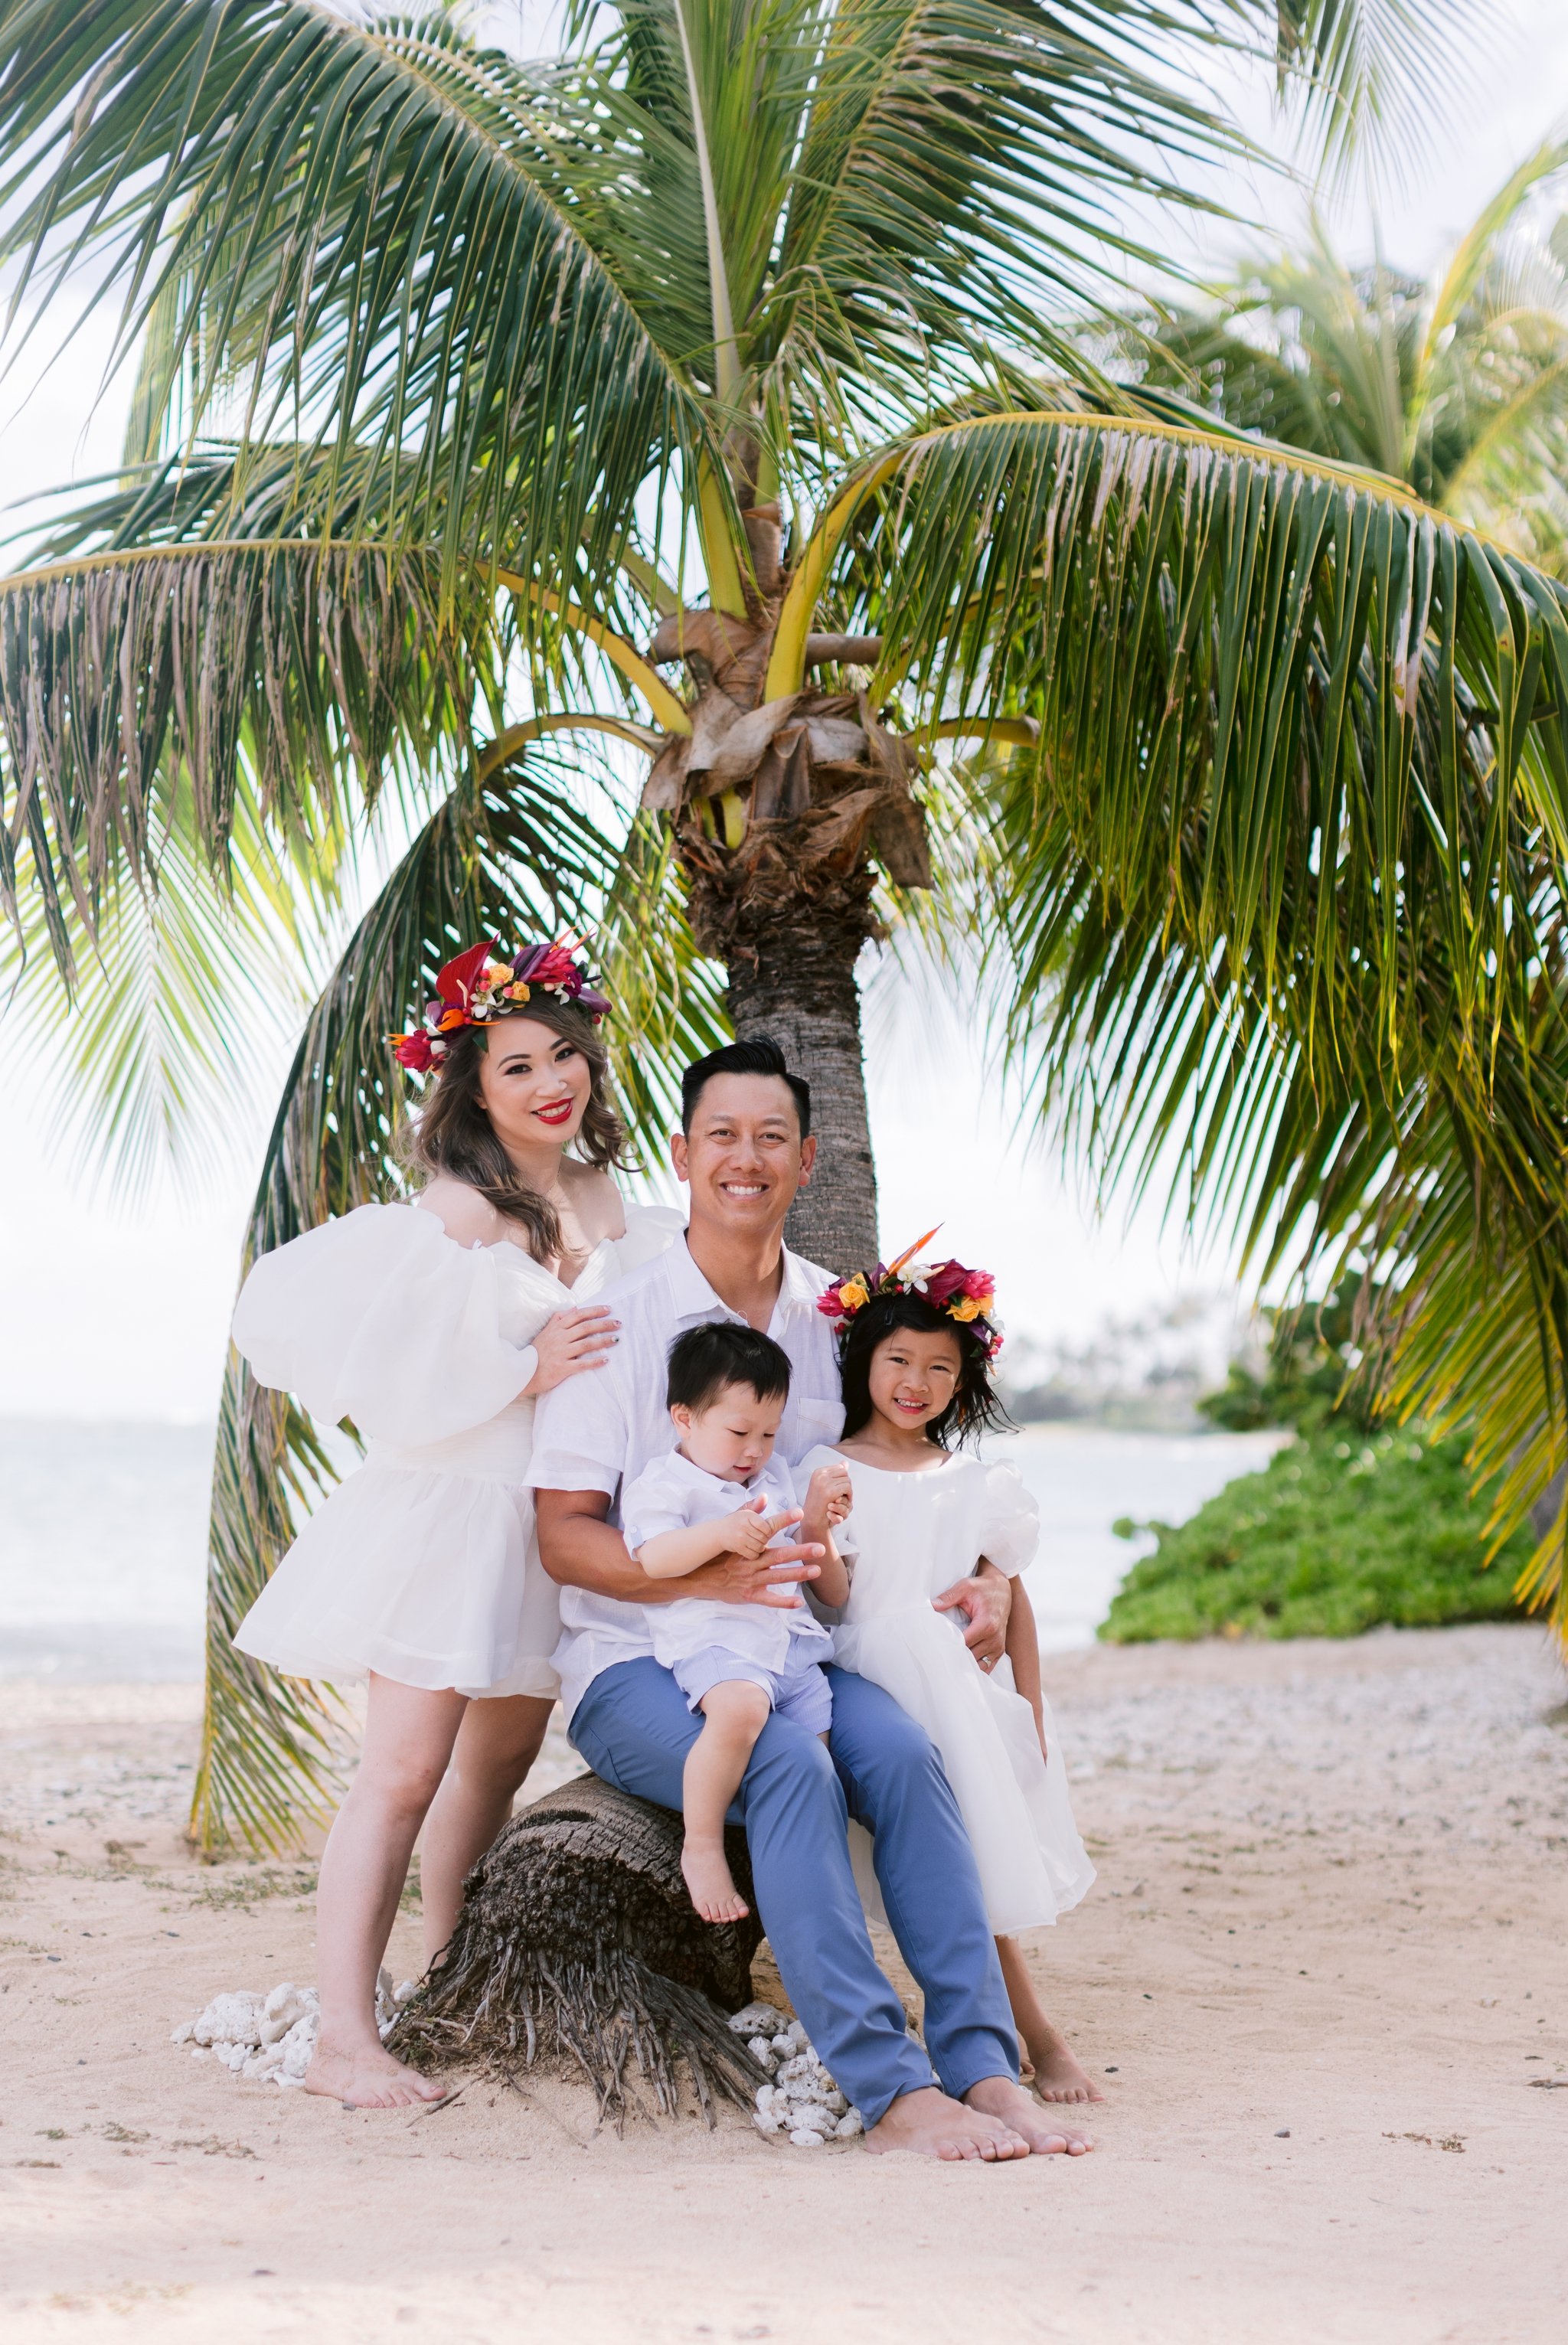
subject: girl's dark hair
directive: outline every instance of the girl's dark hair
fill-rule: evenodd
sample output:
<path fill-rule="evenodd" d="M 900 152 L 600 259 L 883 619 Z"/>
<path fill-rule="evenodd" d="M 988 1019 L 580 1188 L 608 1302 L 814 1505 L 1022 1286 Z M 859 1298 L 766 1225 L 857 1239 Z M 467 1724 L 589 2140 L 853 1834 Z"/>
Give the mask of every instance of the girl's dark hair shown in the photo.
<path fill-rule="evenodd" d="M 481 1068 L 486 1036 L 496 1033 L 504 1021 L 484 1028 L 462 1028 L 449 1036 L 446 1057 L 404 1144 L 404 1160 L 409 1169 L 430 1179 L 443 1174 L 466 1183 L 507 1218 L 524 1225 L 535 1258 L 547 1261 L 560 1254 L 562 1237 L 556 1209 L 523 1181 L 492 1128 L 482 1101 Z M 605 1170 L 626 1163 L 626 1132 L 607 1086 L 608 1051 L 590 1018 L 575 1006 L 540 992 L 519 1012 L 569 1041 L 583 1054 L 590 1071 L 590 1093 L 575 1148 L 581 1161 Z"/>
<path fill-rule="evenodd" d="M 759 1402 L 788 1396 L 791 1372 L 788 1353 L 766 1334 L 728 1322 L 704 1324 L 684 1331 L 672 1344 L 668 1354 L 667 1406 L 684 1406 L 697 1413 L 714 1402 L 727 1386 L 739 1385 L 749 1388 Z"/>
<path fill-rule="evenodd" d="M 1013 1430 L 1012 1422 L 992 1384 L 986 1341 L 972 1325 L 958 1322 L 916 1292 L 874 1297 L 850 1321 L 840 1361 L 845 1418 L 843 1438 L 860 1431 L 873 1415 L 870 1391 L 870 1374 L 873 1355 L 883 1341 L 901 1328 L 923 1334 L 949 1333 L 956 1339 L 960 1352 L 960 1369 L 954 1395 L 947 1409 L 926 1426 L 927 1438 L 946 1450 L 990 1430 Z"/>

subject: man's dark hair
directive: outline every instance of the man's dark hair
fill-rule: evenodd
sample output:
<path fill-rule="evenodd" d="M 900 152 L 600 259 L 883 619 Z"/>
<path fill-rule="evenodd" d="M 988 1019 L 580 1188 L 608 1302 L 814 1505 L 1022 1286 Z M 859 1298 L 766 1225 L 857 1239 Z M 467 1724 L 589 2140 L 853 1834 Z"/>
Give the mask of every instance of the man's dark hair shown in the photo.
<path fill-rule="evenodd" d="M 782 1049 L 771 1036 L 761 1034 L 718 1048 L 689 1065 L 682 1075 L 682 1131 L 688 1135 L 703 1090 L 712 1079 L 729 1073 L 779 1078 L 787 1084 L 794 1099 L 802 1141 L 810 1133 L 810 1089 L 806 1080 L 789 1071 Z"/>
<path fill-rule="evenodd" d="M 669 1351 L 667 1404 L 700 1411 L 713 1403 L 726 1387 L 736 1385 L 748 1386 L 760 1402 L 788 1396 L 791 1372 L 789 1355 L 772 1338 L 749 1327 L 723 1322 L 701 1325 L 687 1330 L 676 1339 Z"/>

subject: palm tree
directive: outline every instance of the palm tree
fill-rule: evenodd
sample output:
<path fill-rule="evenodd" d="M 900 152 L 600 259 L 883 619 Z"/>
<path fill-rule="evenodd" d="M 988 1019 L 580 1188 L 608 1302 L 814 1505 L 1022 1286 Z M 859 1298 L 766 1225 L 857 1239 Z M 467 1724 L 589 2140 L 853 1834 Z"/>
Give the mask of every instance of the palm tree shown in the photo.
<path fill-rule="evenodd" d="M 1308 245 L 1214 286 L 1209 305 L 1146 318 L 1129 351 L 1142 381 L 1186 393 L 1207 412 L 1256 434 L 1401 481 L 1433 507 L 1485 533 L 1555 577 L 1568 576 L 1568 212 L 1536 229 L 1530 219 L 1568 168 L 1568 144 L 1549 141 L 1511 174 L 1458 242 L 1447 266 L 1427 280 L 1399 274 L 1381 261 L 1355 270 L 1335 250 L 1318 218 Z"/>
<path fill-rule="evenodd" d="M 1321 1248 L 1379 1226 L 1412 1295 L 1464 1275 L 1463 1186 L 1436 1179 L 1460 1145 L 1509 1288 L 1506 1326 L 1536 1337 L 1550 1460 L 1563 1450 L 1558 915 L 1568 842 L 1568 598 L 1522 559 L 1370 474 L 1249 442 L 1089 379 L 1055 328 L 1129 254 L 1132 200 L 1179 199 L 1178 160 L 1237 146 L 1164 64 L 1174 40 L 1275 44 L 1329 137 L 1377 106 L 1372 32 L 1433 38 L 1446 15 L 1304 0 L 637 0 L 568 23 L 564 54 L 532 66 L 474 45 L 450 14 L 353 19 L 290 0 L 0 0 L 0 208 L 21 302 L 98 261 L 140 365 L 126 462 L 0 589 L 0 886 L 63 983 L 102 989 L 97 939 L 135 934 L 156 1005 L 185 999 L 202 941 L 166 902 L 209 859 L 233 936 L 264 939 L 330 902 L 346 857 L 389 805 L 413 833 L 314 1001 L 277 1112 L 245 1256 L 395 1185 L 401 1102 L 383 1045 L 455 939 L 556 919 L 591 921 L 630 1040 L 620 1071 L 645 1133 L 667 1108 L 669 1061 L 732 1023 L 779 1030 L 817 1083 L 835 1179 L 809 1196 L 799 1241 L 833 1264 L 875 1250 L 854 969 L 860 946 L 924 889 L 942 932 L 982 938 L 1028 1068 L 1112 1142 L 1185 1129 L 1199 1188 Z M 208 1725 L 195 1830 L 280 1842 L 331 1773 L 332 1713 L 234 1655 L 228 1636 L 290 1538 L 294 1504 L 331 1467 L 318 1430 L 229 1359 L 215 1476 Z M 560 748 L 606 740 L 611 762 L 585 773 Z M 632 814 L 617 755 L 643 760 Z"/>

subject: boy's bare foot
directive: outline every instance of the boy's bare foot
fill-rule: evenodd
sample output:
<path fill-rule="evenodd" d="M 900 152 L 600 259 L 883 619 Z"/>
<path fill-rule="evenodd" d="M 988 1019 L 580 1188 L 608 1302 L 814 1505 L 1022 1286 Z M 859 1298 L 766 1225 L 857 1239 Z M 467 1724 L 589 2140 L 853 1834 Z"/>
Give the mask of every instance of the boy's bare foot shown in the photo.
<path fill-rule="evenodd" d="M 1031 2152 L 1037 2154 L 1064 2154 L 1075 2157 L 1090 2151 L 1094 2146 L 1088 2136 L 1064 2128 L 1044 2117 L 1033 2096 L 1009 2077 L 1002 2076 L 983 2079 L 964 2096 L 965 2106 L 997 2120 L 1023 2137 Z"/>
<path fill-rule="evenodd" d="M 750 1910 L 737 1890 L 720 1843 L 716 1846 L 687 1838 L 682 1848 L 681 1869 L 698 1916 L 710 1923 L 733 1922 L 745 1916 Z"/>
<path fill-rule="evenodd" d="M 340 2100 L 346 2107 L 389 2107 L 440 2101 L 446 2096 L 445 2087 L 423 2077 L 380 2047 L 362 2046 L 350 2053 L 319 2043 L 302 2083 L 305 2091 Z"/>
<path fill-rule="evenodd" d="M 900 2152 L 932 2157 L 946 2161 L 975 2160 L 995 2162 L 1027 2157 L 1030 2146 L 1022 2127 L 956 2101 L 933 2086 L 900 2096 L 864 2137 L 865 2149 L 879 2154 Z"/>
<path fill-rule="evenodd" d="M 1025 2041 L 1025 2049 L 1033 2069 L 1033 2090 L 1045 2103 L 1074 2104 L 1104 2103 L 1105 2096 L 1085 2071 L 1054 2026 Z"/>

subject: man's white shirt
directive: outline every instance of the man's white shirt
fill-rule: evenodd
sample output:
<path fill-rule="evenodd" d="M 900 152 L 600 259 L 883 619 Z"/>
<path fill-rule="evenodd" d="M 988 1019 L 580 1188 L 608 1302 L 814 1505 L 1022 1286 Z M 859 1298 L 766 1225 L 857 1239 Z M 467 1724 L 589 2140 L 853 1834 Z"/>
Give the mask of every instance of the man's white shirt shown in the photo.
<path fill-rule="evenodd" d="M 687 1327 L 712 1322 L 747 1324 L 719 1298 L 693 1260 L 684 1237 L 597 1296 L 620 1322 L 619 1339 L 605 1367 L 572 1376 L 539 1398 L 528 1480 L 536 1488 L 602 1491 L 611 1497 L 614 1522 L 620 1488 L 670 1447 L 671 1429 L 666 1400 L 669 1345 Z M 767 1331 L 790 1357 L 791 1383 L 775 1454 L 792 1468 L 818 1444 L 836 1442 L 843 1424 L 836 1346 L 830 1323 L 817 1308 L 818 1297 L 833 1283 L 830 1274 L 784 1249 L 780 1291 Z M 655 1651 L 645 1608 L 573 1587 L 561 1588 L 562 1638 L 555 1658 L 567 1723 L 590 1683 L 606 1669 Z"/>

